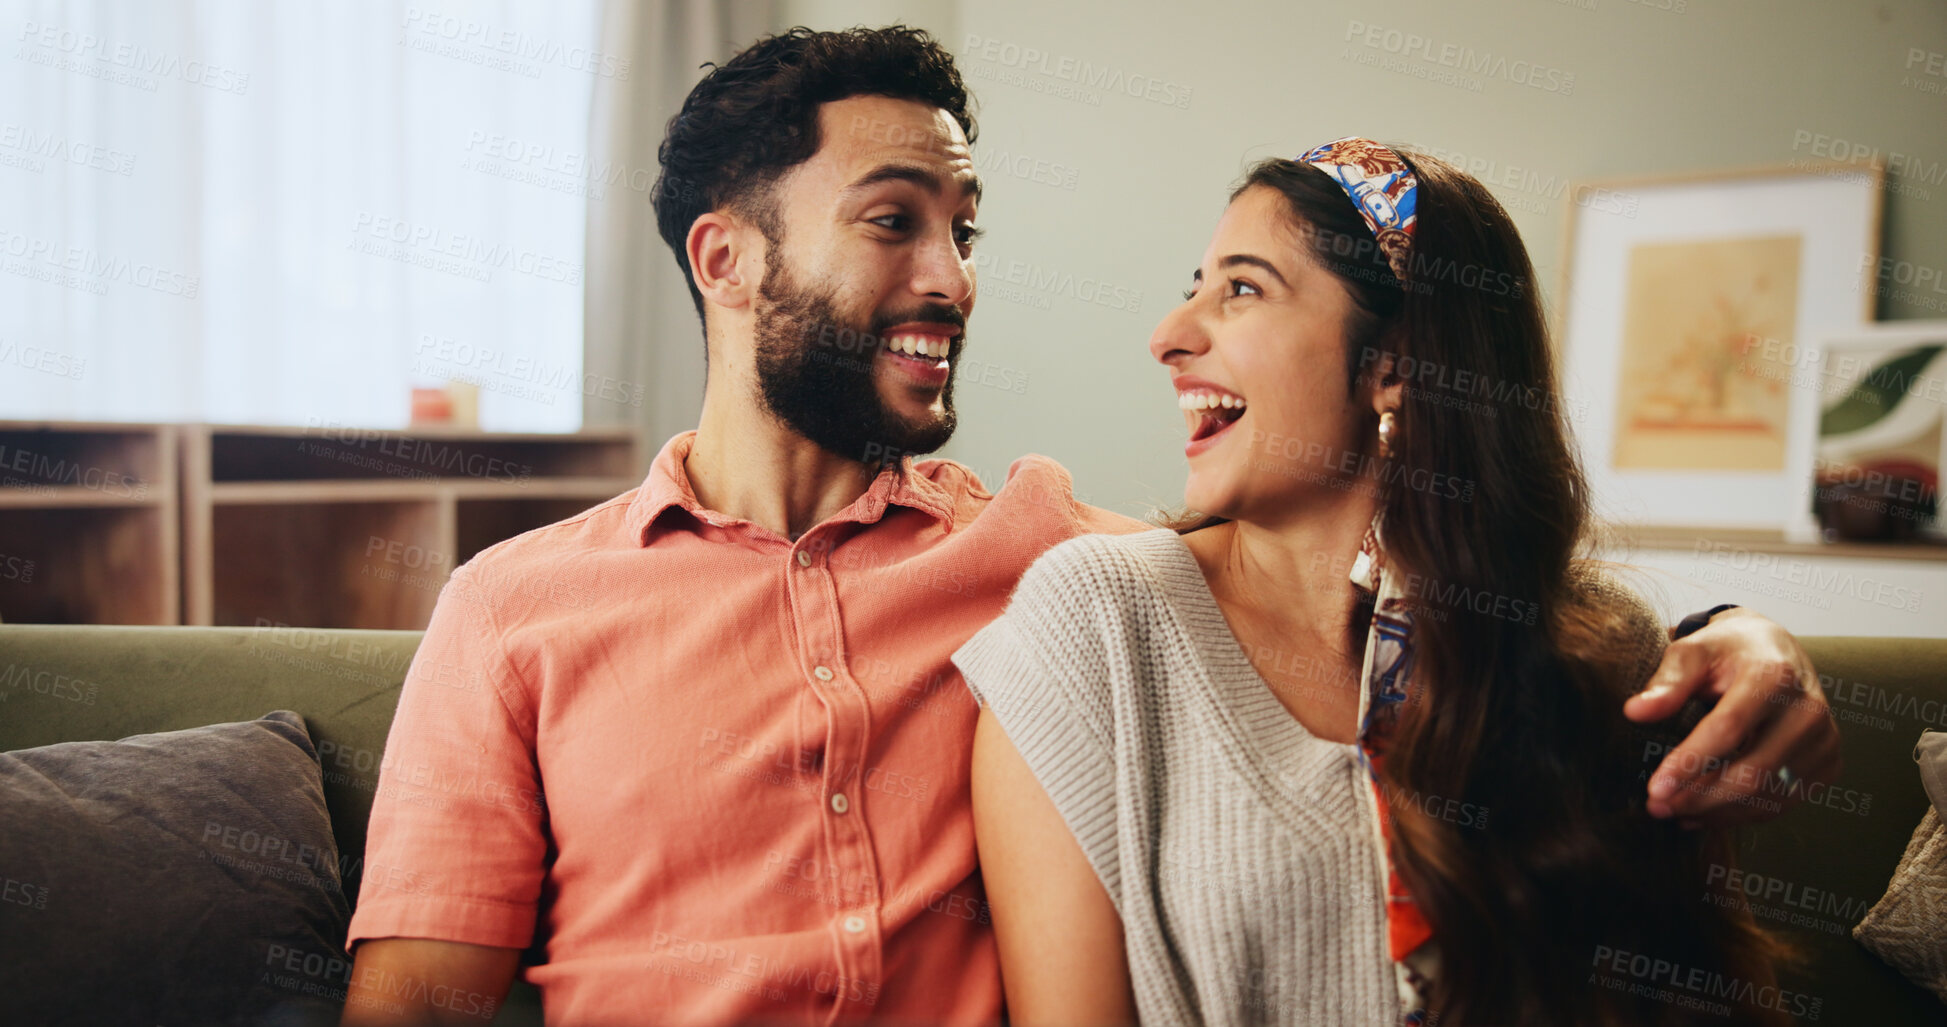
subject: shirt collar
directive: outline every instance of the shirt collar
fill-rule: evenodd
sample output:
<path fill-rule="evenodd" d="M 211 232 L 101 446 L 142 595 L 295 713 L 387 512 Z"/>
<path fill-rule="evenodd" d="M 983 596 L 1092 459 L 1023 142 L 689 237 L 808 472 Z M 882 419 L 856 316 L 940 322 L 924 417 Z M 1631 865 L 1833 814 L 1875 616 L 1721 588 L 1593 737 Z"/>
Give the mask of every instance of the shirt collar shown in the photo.
<path fill-rule="evenodd" d="M 701 506 L 687 478 L 685 463 L 697 433 L 693 428 L 671 437 L 655 457 L 645 480 L 629 508 L 629 527 L 642 546 L 648 546 L 667 521 L 665 515 L 672 509 L 680 509 L 700 521 L 722 527 L 749 523 Z M 829 520 L 871 523 L 879 521 L 890 504 L 919 510 L 935 518 L 951 533 L 955 506 L 950 491 L 915 468 L 912 456 L 905 456 L 896 468 L 884 468 L 858 500 Z"/>

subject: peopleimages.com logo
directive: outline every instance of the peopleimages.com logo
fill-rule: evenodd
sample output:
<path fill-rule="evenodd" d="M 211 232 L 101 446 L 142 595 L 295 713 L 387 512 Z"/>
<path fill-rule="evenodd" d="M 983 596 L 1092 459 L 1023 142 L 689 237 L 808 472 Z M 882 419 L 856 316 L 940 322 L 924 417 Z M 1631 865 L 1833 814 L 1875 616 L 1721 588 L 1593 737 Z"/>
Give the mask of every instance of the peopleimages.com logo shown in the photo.
<path fill-rule="evenodd" d="M 1100 98 L 1086 90 L 1100 90 L 1180 109 L 1187 109 L 1194 93 L 1191 87 L 1151 75 L 999 39 L 969 33 L 962 55 L 965 61 L 979 60 L 1011 74 L 1002 77 L 977 66 L 967 69 L 973 77 L 996 78 L 1027 88 L 1099 105 Z"/>

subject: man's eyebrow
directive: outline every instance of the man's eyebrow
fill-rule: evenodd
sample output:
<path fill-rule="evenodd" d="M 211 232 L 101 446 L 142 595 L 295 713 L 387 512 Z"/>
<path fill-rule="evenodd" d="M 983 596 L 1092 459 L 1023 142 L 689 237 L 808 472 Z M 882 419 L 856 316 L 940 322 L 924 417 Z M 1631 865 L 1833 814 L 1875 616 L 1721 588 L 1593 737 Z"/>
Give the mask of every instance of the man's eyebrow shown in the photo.
<path fill-rule="evenodd" d="M 885 182 L 898 181 L 910 182 L 932 193 L 939 194 L 945 190 L 944 181 L 935 170 L 925 165 L 913 163 L 886 163 L 877 167 L 844 188 L 844 193 L 854 193 Z M 983 185 L 977 174 L 960 179 L 962 195 L 971 195 L 976 201 L 981 198 Z"/>

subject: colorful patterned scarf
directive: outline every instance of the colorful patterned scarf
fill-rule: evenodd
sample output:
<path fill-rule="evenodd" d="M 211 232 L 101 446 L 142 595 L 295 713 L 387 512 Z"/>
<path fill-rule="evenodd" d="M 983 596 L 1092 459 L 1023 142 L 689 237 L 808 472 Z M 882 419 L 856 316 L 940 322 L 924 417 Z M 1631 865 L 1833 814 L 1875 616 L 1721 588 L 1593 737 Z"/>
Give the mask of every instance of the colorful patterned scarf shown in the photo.
<path fill-rule="evenodd" d="M 1358 746 L 1374 792 L 1382 850 L 1388 852 L 1387 913 L 1389 951 L 1395 965 L 1403 1004 L 1408 1013 L 1403 1023 L 1414 1026 L 1424 1023 L 1430 981 L 1438 960 L 1431 928 L 1392 864 L 1387 844 L 1390 838 L 1389 796 L 1379 773 L 1384 752 L 1408 695 L 1415 654 L 1413 609 L 1396 575 L 1386 573 L 1384 555 L 1379 543 L 1379 520 L 1377 516 L 1365 536 L 1349 577 L 1356 586 L 1375 597 L 1362 666 Z"/>

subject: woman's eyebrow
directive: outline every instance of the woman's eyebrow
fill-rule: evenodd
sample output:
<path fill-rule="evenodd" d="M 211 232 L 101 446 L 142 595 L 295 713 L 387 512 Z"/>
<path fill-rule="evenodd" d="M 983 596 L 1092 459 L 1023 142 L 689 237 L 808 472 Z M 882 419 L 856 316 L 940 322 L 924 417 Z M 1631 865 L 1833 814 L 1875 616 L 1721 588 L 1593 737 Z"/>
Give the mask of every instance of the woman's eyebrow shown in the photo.
<path fill-rule="evenodd" d="M 1245 254 L 1233 254 L 1222 258 L 1219 262 L 1219 266 L 1225 268 L 1241 265 L 1258 267 L 1271 276 L 1282 286 L 1289 288 L 1288 284 L 1283 276 L 1271 262 L 1256 256 Z"/>

